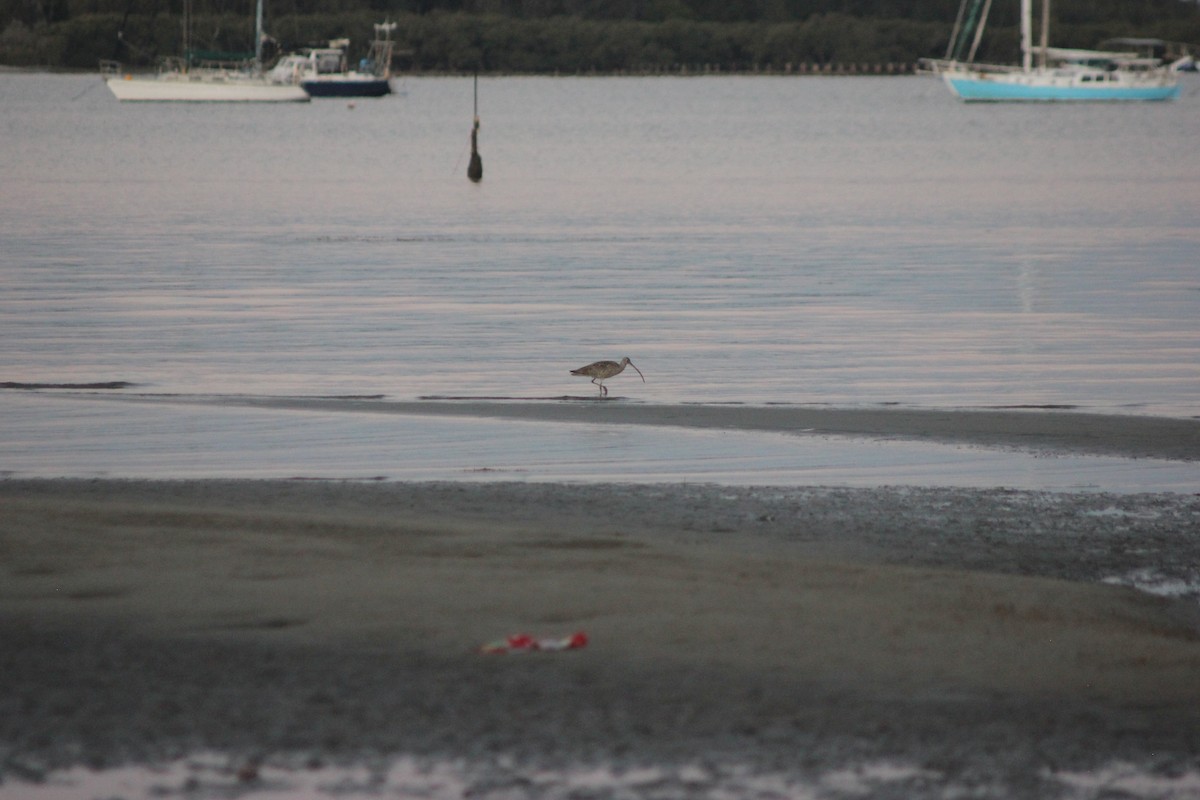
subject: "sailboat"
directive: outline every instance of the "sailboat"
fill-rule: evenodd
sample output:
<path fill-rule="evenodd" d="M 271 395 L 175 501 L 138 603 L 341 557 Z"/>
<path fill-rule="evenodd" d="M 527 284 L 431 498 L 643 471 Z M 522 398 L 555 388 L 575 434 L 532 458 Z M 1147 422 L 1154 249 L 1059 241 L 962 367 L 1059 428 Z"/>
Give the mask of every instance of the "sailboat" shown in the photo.
<path fill-rule="evenodd" d="M 1022 62 L 1020 66 L 976 64 L 974 60 L 990 10 L 991 0 L 963 0 L 945 59 L 927 63 L 944 81 L 955 95 L 968 102 L 1047 101 L 1084 101 L 1171 100 L 1179 95 L 1178 75 L 1159 59 L 1139 56 L 1137 52 L 1123 52 L 1054 48 L 1048 46 L 1049 0 L 1042 0 L 1041 41 L 1036 48 L 1032 42 L 1032 0 L 1021 0 L 1021 40 Z"/>
<path fill-rule="evenodd" d="M 245 102 L 305 102 L 311 99 L 301 86 L 276 83 L 264 76 L 262 66 L 263 19 L 263 0 L 256 0 L 256 47 L 254 61 L 248 64 L 208 64 L 196 67 L 191 65 L 190 36 L 190 3 L 184 9 L 184 58 L 166 60 L 155 76 L 137 76 L 124 73 L 119 62 L 101 61 L 101 74 L 108 87 L 119 101 Z"/>

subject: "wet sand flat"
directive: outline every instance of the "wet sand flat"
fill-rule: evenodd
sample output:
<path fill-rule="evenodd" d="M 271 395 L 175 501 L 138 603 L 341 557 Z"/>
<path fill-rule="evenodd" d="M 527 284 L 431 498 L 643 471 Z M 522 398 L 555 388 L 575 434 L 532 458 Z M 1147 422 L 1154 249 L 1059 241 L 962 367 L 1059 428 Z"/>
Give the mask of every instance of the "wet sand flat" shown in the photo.
<path fill-rule="evenodd" d="M 1200 733 L 1200 615 L 1193 600 L 1158 597 L 1104 581 L 1152 563 L 1167 573 L 1200 562 L 1200 498 L 1181 495 L 1053 495 L 1005 491 L 881 489 L 737 489 L 699 486 L 374 484 L 317 481 L 1 481 L 0 657 L 6 685 L 0 735 L 12 764 L 120 763 L 210 748 L 254 753 L 303 752 L 350 759 L 368 753 L 507 754 L 526 759 L 668 762 L 703 754 L 763 768 L 799 770 L 870 757 L 899 757 L 955 774 L 1035 786 L 1041 768 L 1130 760 L 1180 768 L 1195 763 Z M 564 653 L 488 656 L 478 646 L 517 631 L 557 637 L 579 630 L 590 635 L 588 647 Z"/>
<path fill-rule="evenodd" d="M 622 402 L 618 396 L 602 400 L 592 396 L 529 398 L 430 397 L 417 401 L 399 401 L 376 398 L 329 397 L 147 396 L 128 395 L 115 399 L 151 402 L 195 402 L 275 408 L 516 419 L 524 421 L 668 426 L 900 439 L 1090 454 L 1200 461 L 1200 419 L 1087 413 L 1083 411 L 1008 408 L 935 410 L 892 407 L 839 408 L 793 405 L 660 405 Z"/>

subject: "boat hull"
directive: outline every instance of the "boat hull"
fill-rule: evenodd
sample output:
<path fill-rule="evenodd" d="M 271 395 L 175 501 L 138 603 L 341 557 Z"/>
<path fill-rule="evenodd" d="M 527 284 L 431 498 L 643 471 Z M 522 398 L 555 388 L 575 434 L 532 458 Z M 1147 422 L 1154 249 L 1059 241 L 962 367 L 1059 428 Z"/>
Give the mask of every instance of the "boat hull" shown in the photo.
<path fill-rule="evenodd" d="M 301 80 L 300 85 L 311 97 L 380 97 L 391 93 L 390 81 L 386 78 L 371 78 L 369 79 L 357 79 Z"/>
<path fill-rule="evenodd" d="M 1145 101 L 1162 101 L 1174 99 L 1179 95 L 1179 85 L 1173 81 L 1147 81 L 1135 83 L 1112 82 L 1081 83 L 1076 80 L 1036 80 L 1020 74 L 959 73 L 943 73 L 944 80 L 953 93 L 967 102 L 1062 102 L 1077 101 L 1090 102 Z"/>
<path fill-rule="evenodd" d="M 253 78 L 212 79 L 181 74 L 151 77 L 107 76 L 104 81 L 119 101 L 128 102 L 305 102 L 311 99 L 301 86 L 276 84 Z"/>

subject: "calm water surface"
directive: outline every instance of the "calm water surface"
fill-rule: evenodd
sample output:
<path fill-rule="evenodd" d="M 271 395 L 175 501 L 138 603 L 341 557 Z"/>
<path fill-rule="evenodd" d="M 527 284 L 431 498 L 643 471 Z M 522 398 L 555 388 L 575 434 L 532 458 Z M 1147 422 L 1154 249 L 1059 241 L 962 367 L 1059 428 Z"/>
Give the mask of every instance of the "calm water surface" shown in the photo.
<path fill-rule="evenodd" d="M 1190 78 L 1176 104 L 1033 107 L 963 105 L 936 80 L 920 78 L 501 78 L 480 80 L 482 184 L 465 180 L 472 97 L 470 78 L 408 78 L 399 97 L 283 106 L 118 104 L 95 76 L 0 74 L 0 381 L 64 383 L 122 380 L 155 394 L 558 396 L 592 390 L 566 370 L 600 358 L 632 357 L 647 378 L 615 378 L 612 393 L 647 402 L 806 403 L 943 407 L 1052 404 L 1103 412 L 1185 416 L 1200 415 L 1200 157 L 1200 84 Z M 40 404 L 1 392 L 11 473 L 53 471 L 17 442 L 78 430 L 44 394 Z M 422 473 L 420 457 L 403 458 L 393 474 Z M 169 430 L 140 445 L 174 449 Z M 118 449 L 108 455 L 117 474 L 130 455 Z"/>
<path fill-rule="evenodd" d="M 647 378 L 617 377 L 611 391 L 628 402 L 886 404 L 941 408 L 1007 405 L 1072 406 L 1107 413 L 1200 416 L 1200 83 L 1191 77 L 1179 103 L 1130 106 L 1009 107 L 960 105 L 936 80 L 917 78 L 484 79 L 480 83 L 484 182 L 465 180 L 472 96 L 470 79 L 407 79 L 400 97 L 296 106 L 119 105 L 95 76 L 0 75 L 0 382 L 137 384 L 105 395 L 0 389 L 0 475 L 676 481 L 744 483 L 1005 485 L 1029 488 L 1195 491 L 1198 465 L 1117 459 L 1052 457 L 966 448 L 767 434 L 246 409 L 220 400 L 226 395 L 555 396 L 592 390 L 567 370 L 600 358 L 632 357 Z M 183 765 L 55 775 L 43 783 L 0 785 L 0 797 L 138 796 L 240 791 L 219 766 L 194 759 Z M 456 798 L 474 787 L 473 766 L 401 763 L 381 778 L 331 769 L 265 773 L 291 797 L 373 796 L 384 790 Z M 848 784 L 855 795 L 939 778 L 919 768 L 887 763 L 829 775 L 829 784 L 797 785 L 735 771 L 718 789 L 739 796 L 809 795 Z M 535 785 L 633 795 L 656 782 L 567 768 Z M 1162 778 L 1126 765 L 1120 777 L 1139 796 L 1192 796 L 1195 773 Z M 1104 774 L 1050 776 L 1071 787 L 1118 785 Z"/>

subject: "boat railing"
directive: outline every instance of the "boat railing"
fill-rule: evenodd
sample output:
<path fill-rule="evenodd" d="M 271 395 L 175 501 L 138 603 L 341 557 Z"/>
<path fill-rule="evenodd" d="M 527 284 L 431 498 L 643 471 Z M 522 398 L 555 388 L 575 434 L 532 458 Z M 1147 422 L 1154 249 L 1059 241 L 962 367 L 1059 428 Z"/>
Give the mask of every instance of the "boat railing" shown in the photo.
<path fill-rule="evenodd" d="M 200 60 L 190 71 L 202 74 L 208 79 L 236 80 L 256 77 L 262 73 L 255 61 Z"/>
<path fill-rule="evenodd" d="M 129 78 L 132 72 L 126 69 L 123 62 L 107 59 L 100 59 L 99 64 L 101 76 L 106 79 L 113 78 Z M 182 60 L 165 57 L 159 60 L 156 70 L 159 75 L 182 71 Z M 136 70 L 139 74 L 143 74 L 148 70 Z"/>
<path fill-rule="evenodd" d="M 158 63 L 158 72 L 160 75 L 174 73 L 187 73 L 187 64 L 186 60 L 180 57 L 170 56 L 165 56 L 160 59 Z"/>
<path fill-rule="evenodd" d="M 377 77 L 384 78 L 390 77 L 393 46 L 391 42 L 376 40 L 372 44 L 369 54 L 364 60 L 363 66 L 372 74 Z"/>
<path fill-rule="evenodd" d="M 375 23 L 374 28 L 375 35 L 366 60 L 370 63 L 370 70 L 376 77 L 389 78 L 391 74 L 392 61 L 394 52 L 394 43 L 391 36 L 398 27 L 398 23 L 385 20 L 383 23 Z"/>

